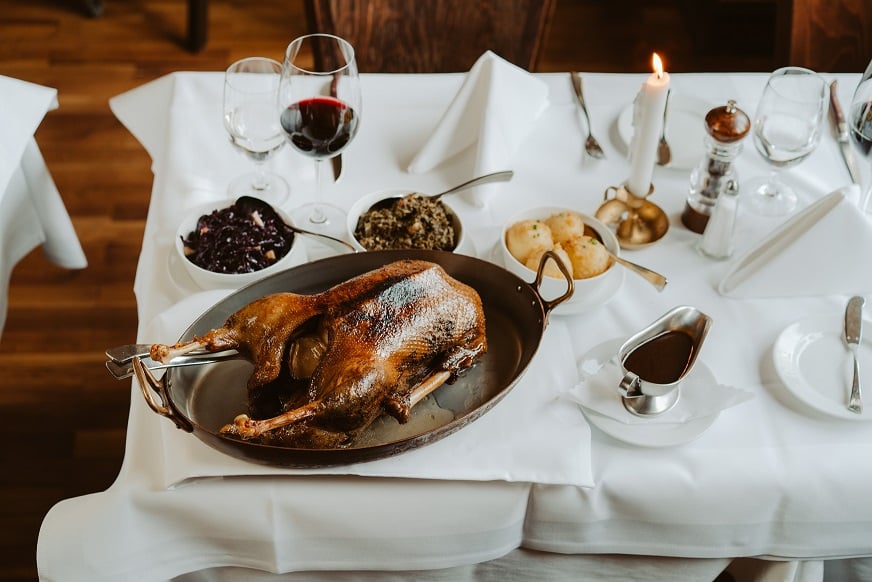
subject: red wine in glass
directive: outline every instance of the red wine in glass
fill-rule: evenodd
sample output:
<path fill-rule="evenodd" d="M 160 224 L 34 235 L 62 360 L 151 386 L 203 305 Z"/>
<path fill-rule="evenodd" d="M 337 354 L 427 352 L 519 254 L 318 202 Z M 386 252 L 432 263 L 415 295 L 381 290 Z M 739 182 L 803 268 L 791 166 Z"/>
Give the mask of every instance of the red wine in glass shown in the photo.
<path fill-rule="evenodd" d="M 353 108 L 338 99 L 330 97 L 315 97 L 295 102 L 282 112 L 280 119 L 281 126 L 287 134 L 291 145 L 302 154 L 315 158 L 329 158 L 339 153 L 356 133 L 358 119 Z"/>
<path fill-rule="evenodd" d="M 340 237 L 346 236 L 347 214 L 343 208 L 322 201 L 321 168 L 323 159 L 334 157 L 344 150 L 354 138 L 359 128 L 362 110 L 361 88 L 353 47 L 342 38 L 327 34 L 317 33 L 302 36 L 293 40 L 286 49 L 279 86 L 277 105 L 274 113 L 292 149 L 313 160 L 315 169 L 314 201 L 297 207 L 291 214 L 296 223 L 319 233 Z"/>

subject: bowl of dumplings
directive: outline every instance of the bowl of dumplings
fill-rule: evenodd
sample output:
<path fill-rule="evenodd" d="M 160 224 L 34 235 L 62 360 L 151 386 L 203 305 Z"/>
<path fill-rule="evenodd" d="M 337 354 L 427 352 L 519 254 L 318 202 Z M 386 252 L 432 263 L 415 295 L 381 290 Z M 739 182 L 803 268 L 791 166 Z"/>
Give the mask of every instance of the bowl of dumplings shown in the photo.
<path fill-rule="evenodd" d="M 594 217 L 563 207 L 538 207 L 516 214 L 505 223 L 497 250 L 505 268 L 528 282 L 534 282 L 544 252 L 551 250 L 557 255 L 572 276 L 575 290 L 570 298 L 555 309 L 555 313 L 580 313 L 602 305 L 614 296 L 623 283 L 624 270 L 616 264 L 609 253 L 620 256 L 620 246 L 612 230 Z M 551 300 L 565 293 L 567 285 L 565 278 L 556 264 L 550 258 L 545 264 L 542 283 L 539 290 L 544 299 Z"/>

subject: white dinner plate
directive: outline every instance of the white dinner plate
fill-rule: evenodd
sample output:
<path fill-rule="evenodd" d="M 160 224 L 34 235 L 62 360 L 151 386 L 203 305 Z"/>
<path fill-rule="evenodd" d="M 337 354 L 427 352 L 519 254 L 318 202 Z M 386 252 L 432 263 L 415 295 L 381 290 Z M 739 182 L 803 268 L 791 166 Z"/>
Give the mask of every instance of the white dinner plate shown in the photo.
<path fill-rule="evenodd" d="M 691 442 L 700 436 L 712 425 L 719 415 L 718 413 L 694 418 L 686 422 L 669 423 L 664 415 L 645 423 L 626 423 L 587 409 L 579 404 L 582 411 L 589 422 L 604 433 L 620 441 L 637 446 L 653 448 L 673 447 Z M 601 343 L 593 348 L 579 360 L 581 369 L 584 374 L 594 374 L 616 354 L 625 339 L 617 338 Z M 693 368 L 682 383 L 681 390 L 695 390 L 704 389 L 717 383 L 713 373 L 701 360 L 697 360 Z M 615 397 L 620 398 L 616 386 Z"/>
<path fill-rule="evenodd" d="M 672 159 L 666 167 L 687 170 L 694 168 L 701 160 L 705 152 L 705 116 L 715 106 L 703 100 L 672 91 L 667 106 L 666 137 L 671 149 Z M 633 135 L 633 103 L 630 103 L 620 114 L 617 125 L 618 133 L 624 145 L 628 147 Z"/>
<path fill-rule="evenodd" d="M 867 402 L 864 411 L 859 414 L 848 411 L 847 406 L 852 377 L 852 357 L 843 338 L 843 318 L 824 315 L 818 315 L 793 323 L 783 330 L 774 344 L 773 355 L 775 369 L 788 390 L 799 400 L 814 409 L 829 416 L 845 420 L 872 420 L 872 403 Z M 872 387 L 872 341 L 867 334 L 862 339 L 858 352 L 862 380 Z M 864 317 L 864 325 L 868 330 L 872 322 Z"/>

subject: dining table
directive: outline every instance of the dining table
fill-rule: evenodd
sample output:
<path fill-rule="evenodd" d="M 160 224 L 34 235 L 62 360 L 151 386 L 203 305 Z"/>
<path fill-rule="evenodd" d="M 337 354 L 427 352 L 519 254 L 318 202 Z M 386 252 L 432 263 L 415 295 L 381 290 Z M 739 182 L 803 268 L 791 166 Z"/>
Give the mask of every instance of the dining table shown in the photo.
<path fill-rule="evenodd" d="M 872 401 L 861 414 L 848 413 L 843 402 L 815 391 L 815 366 L 845 367 L 851 354 L 838 342 L 849 296 L 872 291 L 833 287 L 805 293 L 802 285 L 773 297 L 724 293 L 720 284 L 739 260 L 792 218 L 757 216 L 739 200 L 732 257 L 715 261 L 697 250 L 701 237 L 681 222 L 693 171 L 705 160 L 705 114 L 732 99 L 751 119 L 767 77 L 766 73 L 671 73 L 668 135 L 674 152 L 672 165 L 654 167 L 650 197 L 669 217 L 669 231 L 653 245 L 621 250 L 621 256 L 665 275 L 669 282 L 661 292 L 629 270 L 607 294 L 550 313 L 535 357 L 504 399 L 476 421 L 438 441 L 383 459 L 324 467 L 285 467 L 248 462 L 220 453 L 148 409 L 135 379 L 118 383 L 132 392 L 124 459 L 118 477 L 107 490 L 58 502 L 44 517 L 36 557 L 43 580 L 528 580 L 712 580 L 736 559 L 762 563 L 777 580 L 846 579 L 833 572 L 872 572 Z M 472 242 L 466 254 L 503 266 L 499 246 L 502 229 L 516 214 L 535 207 L 562 207 L 593 216 L 609 188 L 624 184 L 631 170 L 627 155 L 633 101 L 648 76 L 634 73 L 582 73 L 592 128 L 607 156 L 599 161 L 583 154 L 585 128 L 568 73 L 524 73 L 525 80 L 542 89 L 542 107 L 535 111 L 512 108 L 475 142 L 422 171 L 409 171 L 412 161 L 448 116 L 468 74 L 361 74 L 363 103 L 358 134 L 343 152 L 342 177 L 322 184 L 326 200 L 346 209 L 366 193 L 399 189 L 435 193 L 473 177 L 486 147 L 502 147 L 489 161 L 515 173 L 511 181 L 490 186 L 487 198 L 458 195 L 451 202 Z M 131 343 L 173 343 L 199 315 L 236 290 L 199 288 L 186 273 L 173 249 L 179 223 L 189 209 L 231 198 L 226 185 L 251 164 L 231 146 L 221 121 L 222 72 L 179 72 L 158 78 L 110 100 L 112 111 L 151 155 L 154 181 L 135 282 L 139 327 Z M 708 389 L 740 395 L 727 406 L 684 421 L 617 420 L 598 415 L 582 406 L 578 390 L 596 374 L 588 366 L 610 359 L 622 342 L 677 306 L 693 306 L 712 319 L 694 369 Z M 852 186 L 835 137 L 827 130 L 811 156 L 781 173 L 799 194 L 798 212 Z M 799 263 L 773 260 L 759 269 L 774 279 L 804 278 L 813 283 L 831 262 L 849 271 L 872 249 L 856 247 L 861 233 L 831 227 L 832 247 L 844 249 L 844 255 L 807 254 Z M 292 186 L 287 211 L 312 200 L 315 181 L 313 161 L 284 147 L 269 163 Z M 771 171 L 748 136 L 735 162 L 740 184 Z M 336 251 L 308 238 L 303 262 L 328 264 Z M 804 349 L 827 333 L 832 361 L 805 361 Z M 484 101 L 492 111 L 510 95 L 494 72 Z M 838 81 L 839 98 L 847 105 L 859 74 L 823 74 Z M 870 226 L 866 214 L 854 207 L 860 229 Z M 861 359 L 872 353 L 863 340 Z"/>
<path fill-rule="evenodd" d="M 34 248 L 41 245 L 46 256 L 52 263 L 67 269 L 85 269 L 87 260 L 66 207 L 49 170 L 35 137 L 37 129 L 47 113 L 58 107 L 57 90 L 16 78 L 0 75 L 0 123 L 4 128 L 0 141 L 0 335 L 6 320 L 11 273 L 15 265 Z"/>

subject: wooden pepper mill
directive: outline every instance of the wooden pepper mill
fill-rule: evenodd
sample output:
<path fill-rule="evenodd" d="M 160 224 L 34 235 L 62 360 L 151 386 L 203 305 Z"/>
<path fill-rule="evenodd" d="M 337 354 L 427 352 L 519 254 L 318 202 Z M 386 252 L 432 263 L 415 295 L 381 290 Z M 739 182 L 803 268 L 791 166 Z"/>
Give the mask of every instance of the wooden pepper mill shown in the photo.
<path fill-rule="evenodd" d="M 681 219 L 686 228 L 697 233 L 703 233 L 720 194 L 726 190 L 735 191 L 738 187 L 738 179 L 733 163 L 742 150 L 742 141 L 749 132 L 751 124 L 749 117 L 736 106 L 735 100 L 729 100 L 726 105 L 711 109 L 705 117 L 706 133 L 705 143 L 707 150 L 706 156 L 691 173 L 689 193 Z"/>

